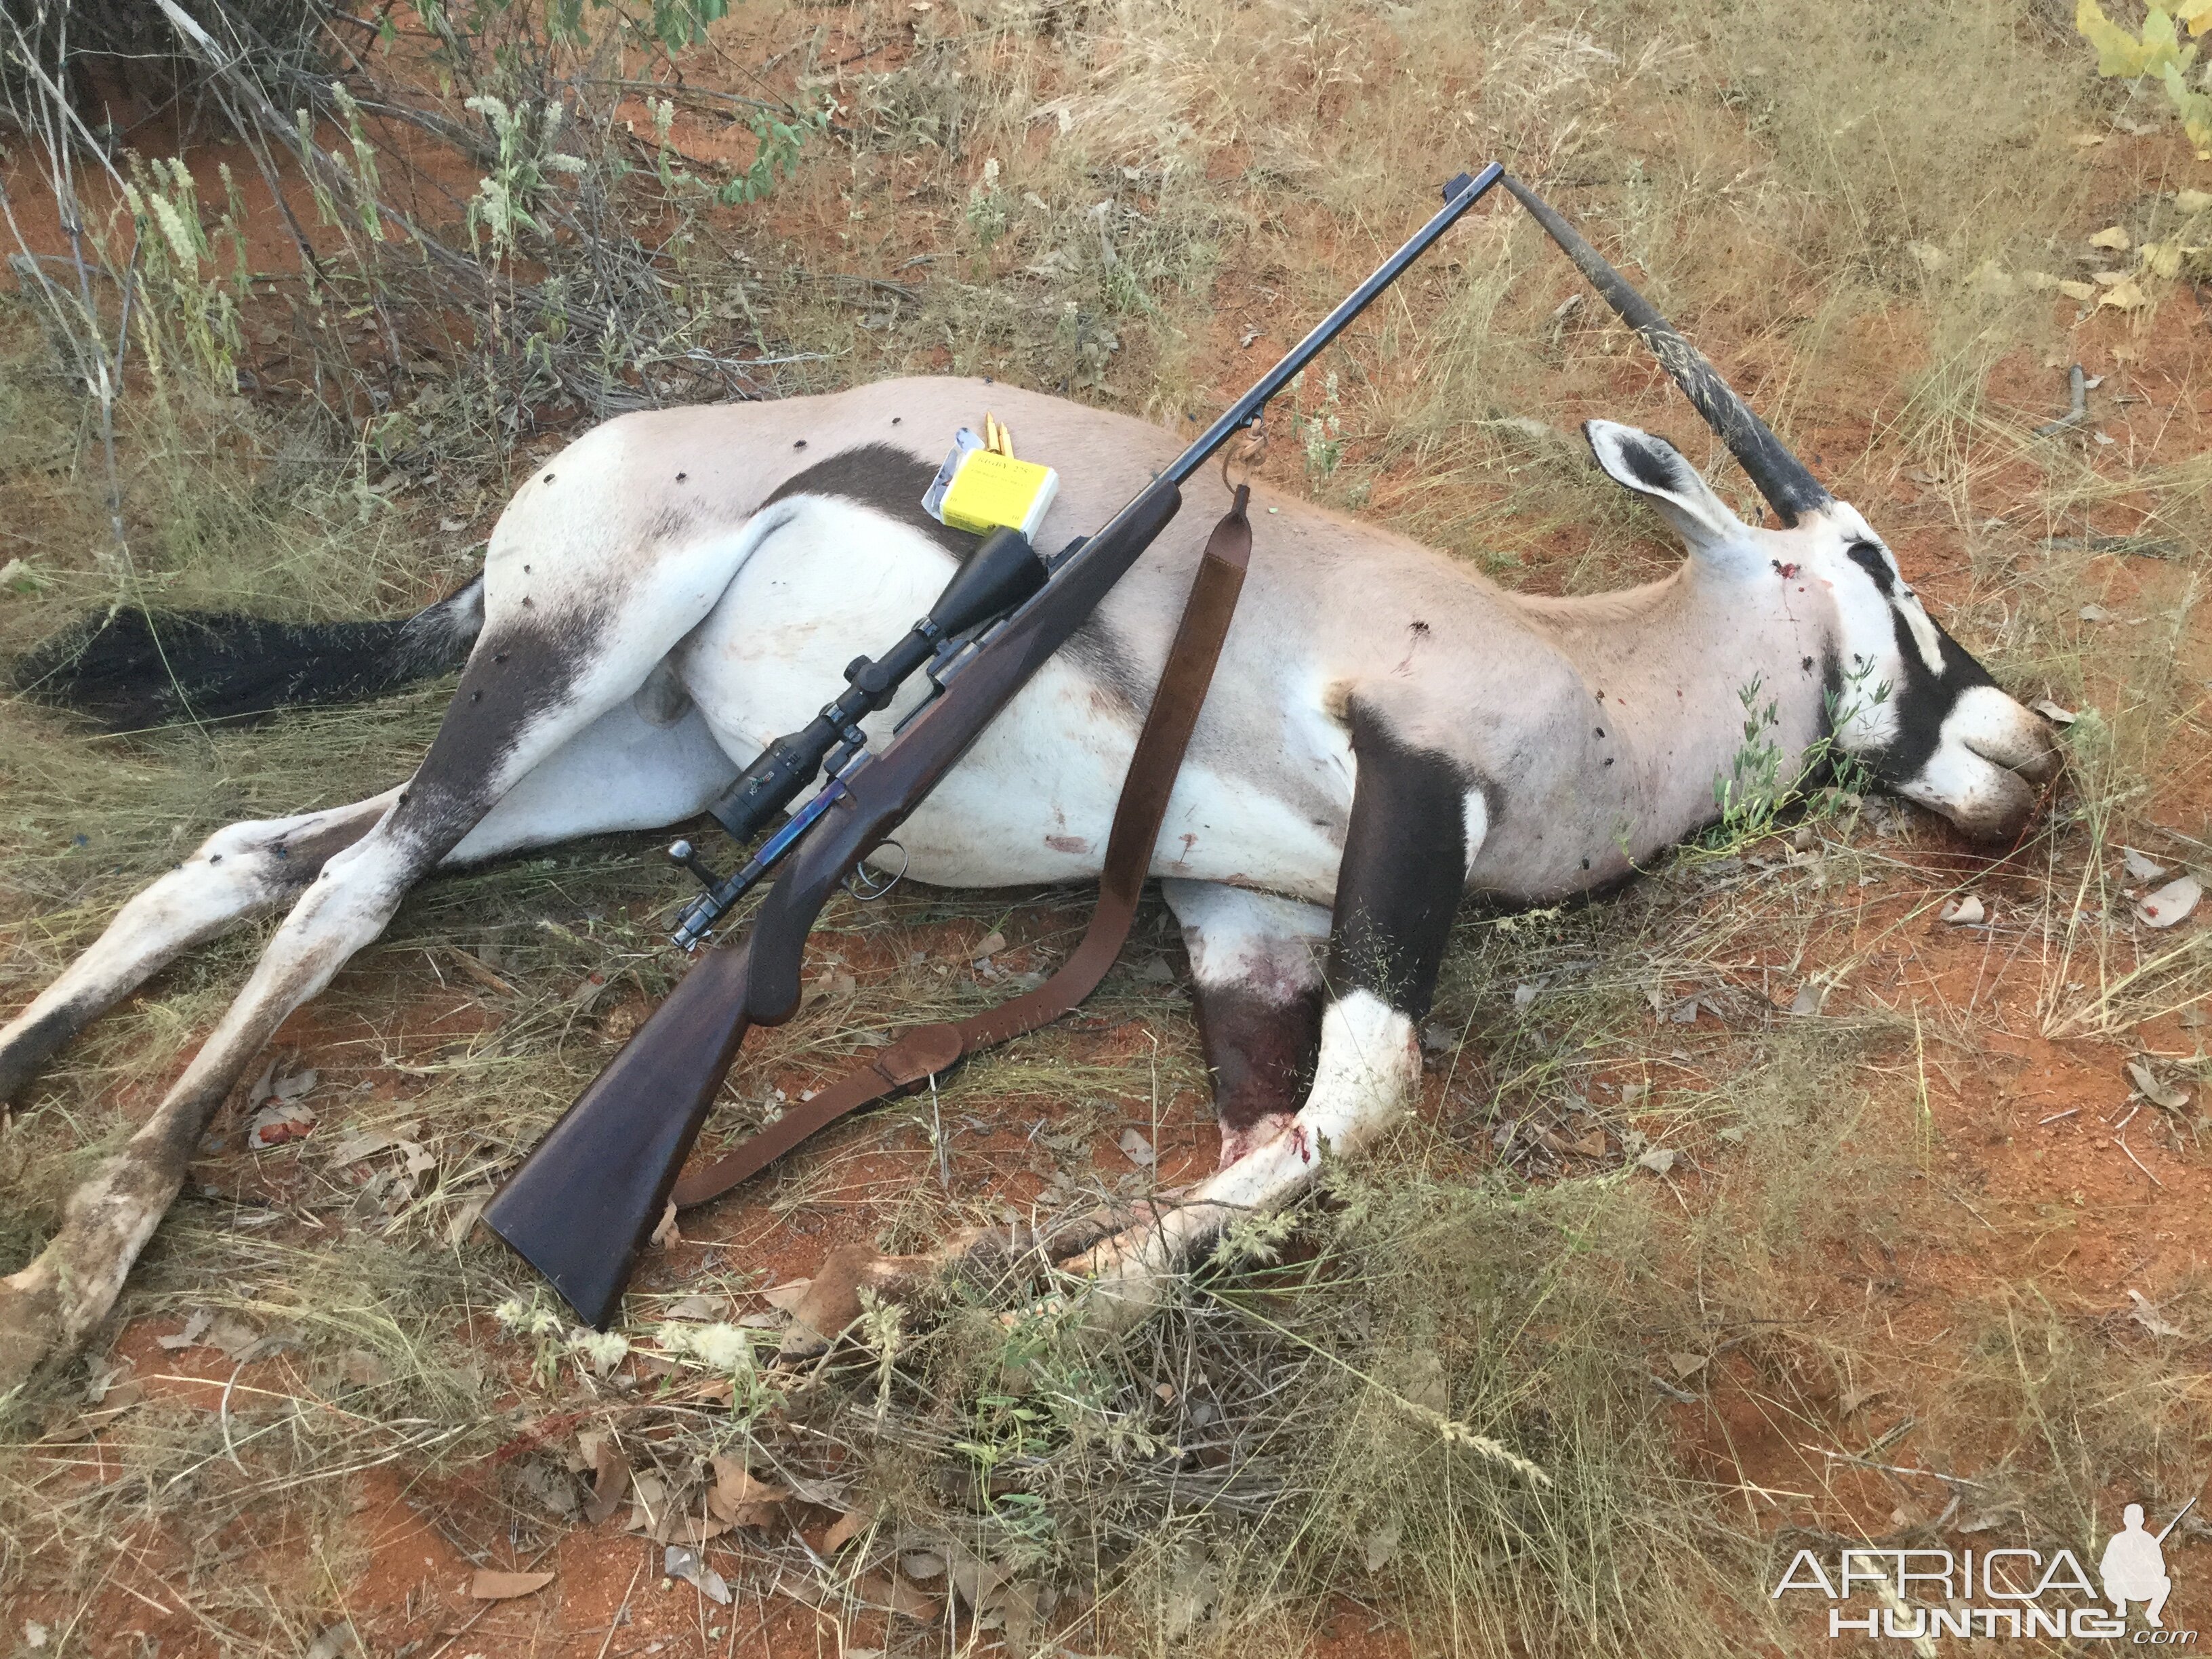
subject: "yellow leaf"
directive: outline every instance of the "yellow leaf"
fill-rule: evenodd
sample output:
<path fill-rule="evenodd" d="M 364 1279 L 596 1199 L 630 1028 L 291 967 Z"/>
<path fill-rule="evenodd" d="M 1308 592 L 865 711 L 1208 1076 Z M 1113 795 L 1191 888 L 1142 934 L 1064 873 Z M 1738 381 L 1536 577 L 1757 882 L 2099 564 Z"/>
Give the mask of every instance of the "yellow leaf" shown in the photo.
<path fill-rule="evenodd" d="M 2098 50 L 2098 74 L 2107 78 L 2136 78 L 2172 67 L 2186 67 L 2172 15 L 2154 6 L 2148 10 L 2140 40 L 2113 22 L 2105 13 L 2097 0 L 2077 0 L 2075 23 L 2077 31 Z"/>
<path fill-rule="evenodd" d="M 2081 281 L 2063 280 L 2057 284 L 2059 292 L 2078 301 L 2088 301 L 2094 298 L 2097 291 L 2093 284 Z"/>
<path fill-rule="evenodd" d="M 2110 288 L 2125 280 L 2124 273 L 2111 270 L 2099 270 L 2092 274 L 2092 281 L 2100 286 Z"/>
<path fill-rule="evenodd" d="M 2130 240 L 2126 231 L 2121 227 L 2112 226 L 2094 234 L 2087 239 L 2091 246 L 2117 251 L 2125 251 L 2130 245 Z"/>
<path fill-rule="evenodd" d="M 2185 130 L 2194 148 L 2200 152 L 2212 147 L 2212 96 L 2190 88 L 2182 77 L 2181 66 L 2168 63 L 2160 72 L 2170 101 L 2182 119 Z"/>
<path fill-rule="evenodd" d="M 2155 277 L 2170 281 L 2179 274 L 2184 250 L 2179 242 L 2151 242 L 2142 245 L 2141 252 L 2145 268 Z"/>
<path fill-rule="evenodd" d="M 2110 307 L 2125 311 L 2141 308 L 2151 303 L 2131 277 L 2109 288 L 2098 300 L 2099 307 Z"/>
<path fill-rule="evenodd" d="M 553 1571 L 525 1572 L 479 1569 L 474 1575 L 470 1586 L 470 1595 L 473 1599 L 485 1601 L 504 1601 L 533 1594 L 552 1582 L 556 1575 Z"/>
<path fill-rule="evenodd" d="M 2191 36 L 2202 34 L 2212 27 L 2212 0 L 2179 0 L 2173 7 L 2173 15 L 2186 24 Z"/>
<path fill-rule="evenodd" d="M 2179 191 L 2175 198 L 2177 208 L 2185 214 L 2196 215 L 2212 208 L 2212 192 L 2185 189 Z"/>

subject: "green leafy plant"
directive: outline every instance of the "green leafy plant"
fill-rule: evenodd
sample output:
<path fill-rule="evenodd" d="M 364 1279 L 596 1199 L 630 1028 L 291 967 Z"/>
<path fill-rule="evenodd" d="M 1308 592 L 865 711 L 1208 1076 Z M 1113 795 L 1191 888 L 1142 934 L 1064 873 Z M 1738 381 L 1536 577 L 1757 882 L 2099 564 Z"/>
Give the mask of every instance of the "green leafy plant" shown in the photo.
<path fill-rule="evenodd" d="M 2199 59 L 2199 46 L 2181 40 L 2180 25 L 2193 37 L 2212 29 L 2212 0 L 2181 0 L 2175 5 L 2148 4 L 2140 33 L 2132 34 L 2106 15 L 2097 0 L 2076 0 L 2075 25 L 2078 32 L 2098 51 L 2098 74 L 2104 78 L 2136 80 L 2154 76 L 2162 84 L 2193 145 L 2201 152 L 2212 150 L 2212 96 L 2185 78 Z"/>

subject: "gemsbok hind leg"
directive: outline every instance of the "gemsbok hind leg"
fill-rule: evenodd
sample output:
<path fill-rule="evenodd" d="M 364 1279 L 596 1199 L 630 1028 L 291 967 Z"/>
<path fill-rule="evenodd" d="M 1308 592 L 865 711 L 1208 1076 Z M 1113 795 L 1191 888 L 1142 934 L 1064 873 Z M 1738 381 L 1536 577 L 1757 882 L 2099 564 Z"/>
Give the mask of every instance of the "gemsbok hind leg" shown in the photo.
<path fill-rule="evenodd" d="M 12 1102 L 49 1059 L 87 1025 L 188 950 L 299 896 L 331 857 L 360 839 L 388 810 L 404 786 L 351 805 L 270 820 L 240 822 L 213 833 L 188 859 L 128 901 L 100 937 L 0 1031 L 0 1105 Z M 672 702 L 665 686 L 650 681 L 645 691 L 606 714 L 519 781 L 443 860 L 447 868 L 586 835 L 671 823 L 696 814 L 736 769 L 689 702 Z"/>
<path fill-rule="evenodd" d="M 383 793 L 350 805 L 271 820 L 240 822 L 213 833 L 188 859 L 128 901 L 99 939 L 0 1031 L 0 1105 L 12 1102 L 50 1058 L 90 1023 L 186 951 L 299 894 L 332 855 L 354 843 L 381 817 L 400 791 L 397 786 Z"/>
<path fill-rule="evenodd" d="M 1354 1157 L 1383 1133 L 1415 1102 L 1420 1073 L 1417 1025 L 1429 1007 L 1455 913 L 1487 822 L 1483 794 L 1441 756 L 1406 744 L 1386 720 L 1354 701 L 1351 715 L 1358 773 L 1330 931 L 1326 1000 L 1311 1086 L 1297 1114 L 1162 1212 L 1061 1265 L 1088 1285 L 1071 1285 L 1091 1328 L 1116 1329 L 1158 1307 L 1166 1278 L 1188 1261 L 1238 1217 L 1277 1209 L 1311 1184 L 1323 1157 Z"/>
<path fill-rule="evenodd" d="M 67 1201 L 59 1230 L 36 1261 L 0 1284 L 0 1389 L 22 1379 L 46 1360 L 71 1352 L 110 1309 L 132 1263 L 177 1192 L 205 1127 L 283 1018 L 325 986 L 350 956 L 380 933 L 410 887 L 457 851 L 483 856 L 529 842 L 689 816 L 734 773 L 693 710 L 661 726 L 629 701 L 665 650 L 697 619 L 689 606 L 668 610 L 623 641 L 494 629 L 480 642 L 428 756 L 380 817 L 349 846 L 329 855 L 300 896 L 228 1012 L 148 1120 Z M 516 806 L 495 812 L 512 792 Z"/>

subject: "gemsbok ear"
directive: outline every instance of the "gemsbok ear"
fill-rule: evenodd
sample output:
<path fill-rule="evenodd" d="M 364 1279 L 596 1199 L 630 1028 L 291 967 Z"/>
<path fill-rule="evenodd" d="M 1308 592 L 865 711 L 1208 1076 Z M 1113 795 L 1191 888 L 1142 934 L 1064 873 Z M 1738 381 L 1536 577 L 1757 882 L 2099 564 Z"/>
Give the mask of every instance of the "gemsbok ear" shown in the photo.
<path fill-rule="evenodd" d="M 1694 555 L 1741 544 L 1747 527 L 1708 485 L 1695 468 L 1666 440 L 1631 427 L 1601 419 L 1585 422 L 1583 432 L 1600 468 L 1622 486 L 1646 497 L 1668 519 Z"/>

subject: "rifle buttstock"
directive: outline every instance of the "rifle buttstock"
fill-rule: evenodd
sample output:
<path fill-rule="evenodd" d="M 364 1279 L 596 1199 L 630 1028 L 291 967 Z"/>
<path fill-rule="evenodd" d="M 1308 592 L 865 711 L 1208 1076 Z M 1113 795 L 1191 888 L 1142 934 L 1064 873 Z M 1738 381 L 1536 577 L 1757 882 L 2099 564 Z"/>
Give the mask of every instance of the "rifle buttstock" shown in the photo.
<path fill-rule="evenodd" d="M 749 945 L 705 949 L 684 979 L 537 1146 L 484 1209 L 483 1221 L 548 1279 L 585 1322 L 604 1330 L 615 1316 L 635 1261 L 664 1214 L 678 1174 L 751 1021 L 748 996 Z"/>

